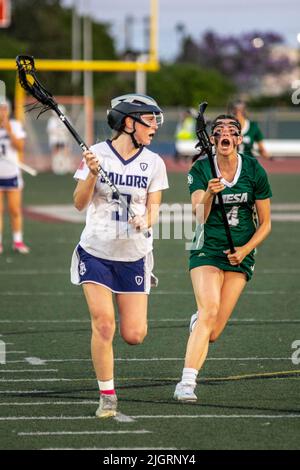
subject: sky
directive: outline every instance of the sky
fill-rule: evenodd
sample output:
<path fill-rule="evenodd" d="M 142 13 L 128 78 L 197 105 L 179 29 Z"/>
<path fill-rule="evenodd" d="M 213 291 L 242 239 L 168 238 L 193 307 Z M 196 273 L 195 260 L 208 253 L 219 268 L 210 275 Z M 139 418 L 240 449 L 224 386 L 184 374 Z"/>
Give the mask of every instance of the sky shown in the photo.
<path fill-rule="evenodd" d="M 297 41 L 297 35 L 300 31 L 300 0 L 159 0 L 159 58 L 166 61 L 174 59 L 179 50 L 180 36 L 175 27 L 180 23 L 185 26 L 185 33 L 198 40 L 206 30 L 212 30 L 219 34 L 240 34 L 244 32 L 254 31 L 263 32 L 269 31 L 280 33 L 291 47 L 300 47 Z M 144 18 L 149 15 L 150 7 L 150 0 L 61 0 L 66 7 L 76 4 L 79 12 L 89 11 L 94 18 L 102 22 L 107 22 L 111 24 L 111 33 L 116 40 L 118 50 L 123 51 L 125 43 L 125 18 L 129 16 L 133 17 L 133 25 L 130 43 L 134 49 L 143 49 L 145 44 L 144 35 Z"/>

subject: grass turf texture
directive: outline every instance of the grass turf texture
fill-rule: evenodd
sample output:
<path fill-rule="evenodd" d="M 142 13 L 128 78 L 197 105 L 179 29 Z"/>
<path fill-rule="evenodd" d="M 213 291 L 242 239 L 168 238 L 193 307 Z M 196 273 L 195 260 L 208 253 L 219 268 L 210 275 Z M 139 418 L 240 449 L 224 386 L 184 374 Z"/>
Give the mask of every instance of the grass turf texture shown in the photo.
<path fill-rule="evenodd" d="M 225 331 L 218 342 L 210 347 L 208 359 L 199 377 L 198 393 L 199 401 L 194 405 L 181 405 L 172 400 L 175 383 L 180 377 L 188 332 L 189 319 L 196 307 L 187 270 L 188 255 L 181 240 L 155 242 L 155 272 L 161 280 L 158 289 L 152 291 L 149 302 L 149 333 L 143 345 L 131 347 L 123 343 L 117 333 L 115 340 L 115 374 L 119 400 L 119 411 L 134 418 L 133 422 L 119 422 L 113 419 L 101 421 L 93 417 L 99 397 L 89 354 L 90 328 L 87 309 L 81 290 L 70 284 L 68 271 L 72 252 L 82 229 L 82 224 L 44 222 L 25 219 L 26 242 L 33 248 L 29 256 L 15 255 L 11 250 L 8 223 L 5 228 L 4 254 L 0 258 L 1 300 L 0 337 L 7 345 L 7 364 L 0 364 L 0 449 L 83 448 L 113 448 L 242 449 L 299 449 L 298 435 L 300 414 L 299 397 L 299 365 L 291 364 L 292 342 L 300 338 L 299 323 L 299 250 L 300 222 L 274 222 L 271 236 L 259 250 L 255 275 L 243 294 Z M 35 178 L 26 177 L 25 205 L 72 203 L 73 177 L 42 174 Z M 298 175 L 270 175 L 275 203 L 299 203 Z M 185 174 L 170 174 L 170 190 L 165 193 L 164 202 L 189 202 Z M 25 361 L 30 356 L 47 361 L 43 364 L 32 365 Z"/>

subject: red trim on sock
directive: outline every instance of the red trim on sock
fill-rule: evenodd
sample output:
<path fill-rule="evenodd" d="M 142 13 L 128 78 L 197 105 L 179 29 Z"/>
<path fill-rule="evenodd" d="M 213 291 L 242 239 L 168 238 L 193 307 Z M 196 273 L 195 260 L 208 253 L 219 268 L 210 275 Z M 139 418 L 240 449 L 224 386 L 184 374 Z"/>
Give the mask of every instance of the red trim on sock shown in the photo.
<path fill-rule="evenodd" d="M 115 394 L 115 390 L 113 389 L 111 390 L 102 390 L 101 389 L 100 394 L 109 395 L 113 395 Z"/>

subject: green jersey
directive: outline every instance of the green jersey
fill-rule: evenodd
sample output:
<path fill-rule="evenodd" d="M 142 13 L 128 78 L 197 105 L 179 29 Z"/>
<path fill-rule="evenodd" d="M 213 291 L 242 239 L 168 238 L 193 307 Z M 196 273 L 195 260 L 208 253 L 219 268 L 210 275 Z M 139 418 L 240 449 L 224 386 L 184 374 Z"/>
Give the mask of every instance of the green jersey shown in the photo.
<path fill-rule="evenodd" d="M 254 157 L 252 151 L 254 144 L 254 143 L 261 142 L 264 138 L 263 134 L 258 126 L 257 122 L 246 120 L 245 124 L 242 130 L 243 141 L 241 145 L 239 147 L 239 152 L 243 153 L 245 155 L 252 157 Z"/>
<path fill-rule="evenodd" d="M 266 199 L 271 197 L 272 195 L 266 172 L 256 159 L 242 155 L 238 155 L 238 166 L 233 182 L 228 182 L 222 179 L 223 184 L 226 186 L 222 193 L 224 206 L 229 224 L 234 246 L 242 246 L 248 242 L 256 230 L 255 213 L 255 201 L 261 199 Z M 190 256 L 216 256 L 226 260 L 228 256 L 222 252 L 229 249 L 229 248 L 217 196 L 213 201 L 210 213 L 205 223 L 197 227 L 194 241 Z M 189 173 L 188 177 L 189 189 L 191 194 L 197 190 L 207 190 L 208 182 L 212 177 L 208 156 L 196 161 Z M 220 172 L 217 165 L 216 155 L 214 159 L 217 173 L 220 177 Z"/>

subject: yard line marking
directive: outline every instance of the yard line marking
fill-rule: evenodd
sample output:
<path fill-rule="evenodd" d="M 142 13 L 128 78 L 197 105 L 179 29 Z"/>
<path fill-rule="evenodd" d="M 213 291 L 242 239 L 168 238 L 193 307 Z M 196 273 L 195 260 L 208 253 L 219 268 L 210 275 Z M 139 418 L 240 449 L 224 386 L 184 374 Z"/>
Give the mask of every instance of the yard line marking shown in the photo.
<path fill-rule="evenodd" d="M 64 291 L 66 292 L 60 291 L 52 292 L 48 291 L 42 292 L 25 292 L 27 291 L 17 293 L 13 291 L 7 291 L 2 293 L 1 291 L 0 296 L 10 296 L 14 297 L 18 296 L 38 296 L 36 297 L 42 296 L 42 297 L 46 296 L 61 297 L 69 295 L 73 296 L 78 296 L 82 297 L 82 293 L 76 293 L 73 291 Z M 242 295 L 290 295 L 290 291 L 282 290 L 265 290 L 267 291 L 259 290 L 248 290 Z M 158 291 L 153 290 L 152 295 L 188 295 L 192 296 L 193 294 L 192 290 L 188 291 L 172 291 L 156 290 Z M 300 294 L 300 290 L 292 290 L 293 295 Z"/>
<path fill-rule="evenodd" d="M 0 270 L 0 275 L 6 275 L 4 276 L 11 275 L 47 275 L 51 274 L 55 275 L 60 274 L 69 274 L 69 271 L 67 270 L 58 269 L 54 270 L 48 270 L 40 269 L 42 270 L 34 269 L 18 269 L 16 270 Z"/>
<path fill-rule="evenodd" d="M 0 371 L 0 373 L 19 373 L 36 372 L 58 372 L 58 369 L 15 369 L 5 370 L 1 368 Z"/>
<path fill-rule="evenodd" d="M 139 430 L 128 430 L 106 431 L 64 431 L 42 432 L 18 432 L 18 436 L 42 436 L 63 435 L 99 435 L 106 434 L 104 435 L 119 434 L 145 434 L 152 433 L 152 431 L 144 430 L 146 429 L 143 429 Z"/>
<path fill-rule="evenodd" d="M 12 351 L 7 350 L 6 353 L 7 354 L 22 354 L 26 353 L 26 351 L 22 351 L 18 350 Z"/>
<path fill-rule="evenodd" d="M 228 415 L 206 414 L 202 414 L 194 415 L 196 414 L 186 415 L 135 415 L 130 417 L 136 419 L 174 419 L 172 418 L 184 419 L 213 418 L 213 419 L 217 418 L 226 419 L 246 419 L 250 418 L 257 419 L 290 419 L 296 418 L 294 419 L 300 418 L 300 413 L 298 414 L 292 414 L 270 415 L 251 415 L 242 414 L 240 415 L 236 414 Z"/>
<path fill-rule="evenodd" d="M 19 421 L 26 420 L 33 420 L 31 421 L 38 420 L 44 420 L 42 421 L 51 420 L 82 420 L 91 419 L 95 420 L 96 418 L 93 416 L 13 416 L 9 417 L 0 417 L 0 421 L 16 421 L 21 420 Z"/>
<path fill-rule="evenodd" d="M 277 415 L 243 414 L 222 415 L 214 414 L 190 414 L 184 415 L 133 415 L 129 417 L 136 420 L 141 419 L 196 419 L 200 418 L 227 419 L 300 419 L 300 413 L 298 414 L 283 414 Z M 95 416 L 12 416 L 10 417 L 0 417 L 0 421 L 32 421 L 71 420 L 87 420 L 91 419 L 95 420 Z"/>
<path fill-rule="evenodd" d="M 23 324 L 30 323 L 35 323 L 39 324 L 48 323 L 85 323 L 90 324 L 90 319 L 74 320 L 70 319 L 60 320 L 53 320 L 49 319 L 39 320 L 9 320 L 1 319 L 0 323 L 4 323 L 8 324 L 12 323 L 14 324 L 19 323 Z M 261 319 L 251 318 L 245 319 L 233 318 L 229 319 L 229 323 L 231 322 L 240 323 L 248 322 L 265 323 L 287 323 L 291 322 L 296 323 L 300 323 L 300 319 Z M 190 314 L 188 314 L 187 317 L 180 318 L 148 319 L 148 322 L 156 323 L 165 322 L 179 322 L 190 321 Z M 33 365 L 34 363 L 33 361 L 42 361 L 42 359 L 36 358 L 25 358 L 29 363 L 31 359 Z M 42 362 L 35 362 L 39 364 Z M 12 343 L 5 343 L 8 344 L 14 344 Z"/>
<path fill-rule="evenodd" d="M 45 406 L 54 405 L 54 406 L 61 405 L 72 405 L 76 404 L 76 406 L 79 405 L 83 405 L 98 404 L 100 400 L 84 400 L 80 401 L 74 400 L 72 401 L 65 401 L 53 402 L 49 401 L 45 402 L 4 402 L 0 403 L 0 406 L 40 406 L 47 405 Z"/>
<path fill-rule="evenodd" d="M 259 357 L 253 356 L 255 357 L 210 357 L 205 360 L 210 361 L 287 361 L 285 360 L 291 361 L 291 357 Z M 184 357 L 153 357 L 151 358 L 115 358 L 115 361 L 122 362 L 144 362 L 167 361 L 180 361 L 184 360 Z M 91 362 L 91 358 L 72 358 L 68 359 L 45 359 L 45 362 L 50 363 L 57 363 L 80 362 Z M 24 361 L 6 361 L 12 363 L 20 363 Z M 70 380 L 72 379 L 56 379 L 54 380 Z M 83 379 L 73 379 L 76 380 L 85 380 Z M 47 380 L 52 380 L 50 379 L 44 379 Z"/>
<path fill-rule="evenodd" d="M 29 276 L 36 275 L 54 275 L 61 274 L 65 275 L 70 273 L 69 270 L 63 270 L 61 269 L 55 270 L 21 269 L 19 270 L 0 270 L 0 275 L 4 275 L 6 276 L 11 275 L 15 276 L 16 275 L 31 275 Z M 259 269 L 255 270 L 256 275 L 259 274 L 296 274 L 300 273 L 300 268 L 272 268 L 268 269 Z M 157 269 L 155 272 L 159 274 L 182 274 L 187 273 L 187 269 L 177 269 L 173 270 L 163 269 Z"/>
<path fill-rule="evenodd" d="M 49 447 L 51 448 L 42 448 L 38 450 L 178 450 L 177 448 L 167 447 L 169 448 L 149 447 L 111 447 L 107 448 L 95 447 L 85 447 L 81 448 L 75 447 L 77 448 L 67 447 L 55 448 Z"/>
<path fill-rule="evenodd" d="M 85 381 L 95 381 L 95 379 L 89 378 L 40 378 L 36 379 L 34 378 L 32 379 L 0 379 L 0 382 L 7 382 L 11 383 L 22 382 L 66 382 Z"/>
<path fill-rule="evenodd" d="M 52 393 L 56 393 L 52 390 L 4 390 L 6 391 L 0 390 L 0 394 L 39 394 Z"/>

